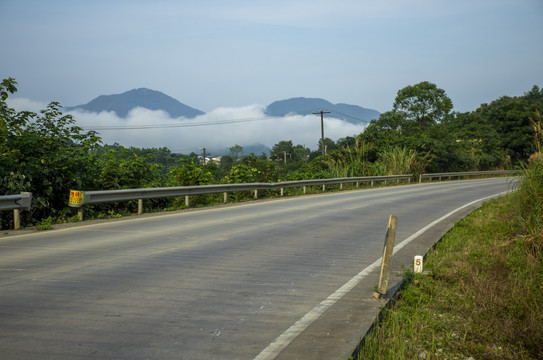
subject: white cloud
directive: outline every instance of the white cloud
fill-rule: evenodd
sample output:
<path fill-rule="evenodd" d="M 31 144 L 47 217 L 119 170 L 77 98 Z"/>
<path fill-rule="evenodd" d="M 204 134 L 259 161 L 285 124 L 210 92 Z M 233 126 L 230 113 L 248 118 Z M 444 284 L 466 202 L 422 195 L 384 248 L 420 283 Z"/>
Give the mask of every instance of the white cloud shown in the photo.
<path fill-rule="evenodd" d="M 228 107 L 219 108 L 193 119 L 178 118 L 173 120 L 164 111 L 154 111 L 142 108 L 136 108 L 130 111 L 125 119 L 117 117 L 113 112 L 94 113 L 79 111 L 72 112 L 79 126 L 89 130 L 115 126 L 124 127 L 119 130 L 97 130 L 102 138 L 104 143 L 109 144 L 116 142 L 124 146 L 147 147 L 167 147 L 174 152 L 190 153 L 204 147 L 210 151 L 220 151 L 228 148 L 236 144 L 247 146 L 255 144 L 263 144 L 271 148 L 275 144 L 283 140 L 292 140 L 294 144 L 302 144 L 315 150 L 321 135 L 320 117 L 313 115 L 304 116 L 298 115 L 279 118 L 268 118 L 264 113 L 264 109 L 260 104 L 236 108 Z M 324 135 L 334 140 L 347 136 L 351 136 L 361 133 L 365 125 L 358 125 L 331 118 L 325 118 Z M 158 127 L 171 124 L 185 126 L 183 127 Z M 247 120 L 242 122 L 224 123 L 238 120 Z M 153 125 L 156 128 L 141 128 Z M 126 127 L 140 127 L 137 129 L 130 129 Z M 195 124 L 207 124 L 200 126 L 192 126 Z"/>
<path fill-rule="evenodd" d="M 14 98 L 10 97 L 6 101 L 9 107 L 13 108 L 17 111 L 28 111 L 37 113 L 41 110 L 45 109 L 48 104 L 41 102 L 32 100 L 25 98 Z"/>

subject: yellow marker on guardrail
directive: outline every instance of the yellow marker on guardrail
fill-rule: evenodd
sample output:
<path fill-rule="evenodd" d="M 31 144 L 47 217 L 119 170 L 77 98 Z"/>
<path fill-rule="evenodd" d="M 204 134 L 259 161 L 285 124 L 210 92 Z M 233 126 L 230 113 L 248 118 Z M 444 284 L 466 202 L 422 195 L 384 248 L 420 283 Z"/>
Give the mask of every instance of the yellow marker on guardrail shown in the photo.
<path fill-rule="evenodd" d="M 83 195 L 84 197 L 83 191 L 71 190 L 70 189 L 69 206 L 72 207 L 81 207 L 83 204 Z"/>
<path fill-rule="evenodd" d="M 70 190 L 69 204 L 67 204 L 71 207 L 79 208 L 78 209 L 78 215 L 79 221 L 83 221 L 83 208 L 84 192 L 82 191 L 74 190 Z"/>

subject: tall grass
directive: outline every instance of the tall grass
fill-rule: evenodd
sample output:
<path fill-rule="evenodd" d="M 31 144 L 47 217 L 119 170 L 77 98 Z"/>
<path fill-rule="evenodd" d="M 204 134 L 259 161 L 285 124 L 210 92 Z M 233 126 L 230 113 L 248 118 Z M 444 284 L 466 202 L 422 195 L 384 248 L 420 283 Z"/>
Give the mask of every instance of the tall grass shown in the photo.
<path fill-rule="evenodd" d="M 540 156 L 535 159 L 527 166 L 522 171 L 522 177 L 518 184 L 516 195 L 517 199 L 518 215 L 525 232 L 529 234 L 534 234 L 543 231 L 543 158 Z"/>
<path fill-rule="evenodd" d="M 324 163 L 326 166 L 328 175 L 333 178 L 348 177 L 369 176 L 376 175 L 375 166 L 367 160 L 367 151 L 368 153 L 367 145 L 364 141 L 357 139 L 356 140 L 354 147 L 348 146 L 337 152 L 334 156 L 329 155 L 325 158 Z"/>
<path fill-rule="evenodd" d="M 323 161 L 326 167 L 328 176 L 333 177 L 379 176 L 384 175 L 391 175 L 412 174 L 416 177 L 425 170 L 429 162 L 428 154 L 420 155 L 415 150 L 397 146 L 388 148 L 379 154 L 378 160 L 374 163 L 367 160 L 368 146 L 364 141 L 357 139 L 354 147 L 347 146 L 336 153 L 332 155 L 328 155 Z"/>
<path fill-rule="evenodd" d="M 381 153 L 376 164 L 378 168 L 379 175 L 389 175 L 412 174 L 416 179 L 419 174 L 423 173 L 430 162 L 429 154 L 419 154 L 413 149 L 409 149 L 406 147 L 401 147 L 397 146 L 395 147 L 390 147 Z"/>
<path fill-rule="evenodd" d="M 531 118 L 530 119 L 531 124 L 534 130 L 534 146 L 535 154 L 537 154 L 537 156 L 541 157 L 541 149 L 543 145 L 543 121 L 541 117 L 541 114 L 536 109 L 536 118 L 535 120 Z"/>
<path fill-rule="evenodd" d="M 391 147 L 382 152 L 379 157 L 378 162 L 381 174 L 384 175 L 395 175 L 408 174 L 411 170 L 416 162 L 417 158 L 417 154 L 415 150 L 404 147 Z"/>
<path fill-rule="evenodd" d="M 535 234 L 543 231 L 543 157 L 541 150 L 543 143 L 543 122 L 540 114 L 536 111 L 536 120 L 530 118 L 534 132 L 534 152 L 528 165 L 523 168 L 521 179 L 518 184 L 517 199 L 517 205 L 519 214 L 520 222 L 526 232 L 530 234 Z"/>

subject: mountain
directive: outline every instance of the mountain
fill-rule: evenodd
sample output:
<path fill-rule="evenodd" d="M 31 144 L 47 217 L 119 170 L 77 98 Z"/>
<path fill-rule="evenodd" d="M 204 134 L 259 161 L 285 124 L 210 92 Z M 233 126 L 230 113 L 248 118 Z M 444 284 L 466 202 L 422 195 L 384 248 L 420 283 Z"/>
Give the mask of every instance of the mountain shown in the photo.
<path fill-rule="evenodd" d="M 267 106 L 264 113 L 269 116 L 283 116 L 290 114 L 308 115 L 321 110 L 332 112 L 324 116 L 327 116 L 340 119 L 351 123 L 360 124 L 361 122 L 368 123 L 373 119 L 377 119 L 380 114 L 378 111 L 364 108 L 359 106 L 340 103 L 333 104 L 326 100 L 319 98 L 310 98 L 298 97 L 274 102 Z"/>
<path fill-rule="evenodd" d="M 201 111 L 188 106 L 171 97 L 160 92 L 144 88 L 138 88 L 121 94 L 107 95 L 103 95 L 96 98 L 85 104 L 72 107 L 67 107 L 66 110 L 82 109 L 91 112 L 99 113 L 103 111 L 114 111 L 120 117 L 125 118 L 130 110 L 136 107 L 141 107 L 153 110 L 161 110 L 165 111 L 173 118 L 181 117 L 192 118 L 205 113 Z"/>

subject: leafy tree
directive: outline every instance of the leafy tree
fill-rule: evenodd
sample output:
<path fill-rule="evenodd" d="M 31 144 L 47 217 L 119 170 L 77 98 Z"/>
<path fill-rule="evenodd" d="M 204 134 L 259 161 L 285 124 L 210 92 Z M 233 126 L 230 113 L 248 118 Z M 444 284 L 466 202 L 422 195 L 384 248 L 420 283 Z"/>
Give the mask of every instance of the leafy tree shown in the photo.
<path fill-rule="evenodd" d="M 236 145 L 233 146 L 229 148 L 229 154 L 234 160 L 235 161 L 239 160 L 240 157 L 242 153 L 243 155 L 244 148 L 241 146 L 236 144 Z"/>
<path fill-rule="evenodd" d="M 326 137 L 324 139 L 324 144 L 325 154 L 333 151 L 338 149 L 338 145 L 331 139 Z M 317 150 L 311 152 L 310 157 L 309 159 L 312 160 L 320 156 L 322 156 L 322 139 L 319 139 L 318 143 Z"/>
<path fill-rule="evenodd" d="M 256 156 L 255 154 L 250 154 L 250 155 L 243 157 L 241 161 L 241 165 L 246 165 L 253 173 L 253 180 L 257 182 L 272 182 L 277 179 L 276 174 L 277 171 L 275 162 L 264 154 L 260 156 Z M 256 168 L 256 171 L 252 170 Z"/>
<path fill-rule="evenodd" d="M 256 182 L 256 176 L 258 169 L 245 164 L 237 164 L 232 167 L 229 172 L 225 178 L 226 183 L 251 183 Z"/>
<path fill-rule="evenodd" d="M 474 113 L 483 118 L 488 122 L 496 129 L 500 143 L 500 147 L 504 149 L 513 162 L 524 161 L 529 158 L 532 151 L 532 141 L 534 134 L 530 121 L 535 115 L 537 110 L 543 109 L 543 90 L 535 86 L 530 91 L 519 97 L 512 97 L 504 96 L 488 104 L 482 104 Z"/>
<path fill-rule="evenodd" d="M 97 162 L 98 170 L 98 174 L 95 181 L 95 188 L 102 190 L 122 189 L 133 188 L 146 187 L 154 181 L 161 174 L 160 170 L 161 166 L 153 161 L 153 156 L 149 152 L 145 155 L 138 155 L 137 152 L 144 153 L 141 149 L 132 148 L 128 149 L 121 146 L 111 147 L 106 147 L 104 152 L 98 156 Z"/>
<path fill-rule="evenodd" d="M 457 113 L 446 122 L 441 124 L 444 132 L 454 137 L 455 153 L 455 160 L 458 165 L 458 170 L 490 170 L 498 168 L 502 168 L 507 165 L 506 158 L 506 152 L 501 146 L 499 135 L 495 126 L 486 118 L 477 113 Z"/>
<path fill-rule="evenodd" d="M 343 148 L 352 147 L 356 146 L 356 141 L 357 141 L 356 137 L 350 136 L 349 136 L 342 138 L 338 139 L 337 144 L 338 148 Z"/>
<path fill-rule="evenodd" d="M 220 162 L 219 167 L 219 173 L 221 177 L 224 177 L 237 162 L 235 158 L 230 155 L 223 155 Z"/>
<path fill-rule="evenodd" d="M 418 126 L 419 130 L 437 123 L 444 119 L 450 112 L 453 107 L 451 99 L 446 95 L 445 91 L 439 88 L 435 84 L 425 81 L 418 84 L 406 87 L 398 91 L 393 107 L 394 111 L 404 115 L 405 119 L 412 121 Z"/>
<path fill-rule="evenodd" d="M 301 168 L 308 160 L 310 150 L 303 145 L 294 145 L 290 139 L 289 141 L 281 141 L 273 146 L 270 157 L 277 164 L 277 168 L 279 173 L 279 177 L 283 177 L 290 172 L 293 172 Z"/>
<path fill-rule="evenodd" d="M 367 144 L 368 158 L 369 161 L 376 161 L 379 156 L 379 152 L 383 149 L 397 146 L 401 147 L 405 146 L 409 143 L 413 143 L 414 139 L 409 139 L 405 133 L 405 129 L 407 125 L 407 121 L 403 115 L 399 113 L 391 111 L 388 111 L 381 114 L 379 119 L 371 121 L 360 136 L 362 141 Z"/>
<path fill-rule="evenodd" d="M 273 146 L 272 151 L 271 149 L 270 157 L 275 160 L 281 160 L 285 163 L 287 162 L 287 158 L 292 159 L 293 159 L 294 149 L 293 142 L 290 140 L 287 141 L 281 141 Z"/>
<path fill-rule="evenodd" d="M 171 167 L 175 166 L 177 161 L 182 158 L 187 157 L 179 154 L 173 154 L 169 149 L 165 147 L 159 148 L 142 148 L 130 147 L 129 150 L 135 155 L 139 157 L 145 157 L 151 162 L 159 166 L 159 169 L 165 174 Z"/>
<path fill-rule="evenodd" d="M 17 112 L 6 105 L 7 96 L 16 92 L 16 82 L 12 77 L 2 81 L 0 88 L 0 172 L 0 193 L 5 194 L 29 191 L 33 193 L 33 205 L 31 214 L 25 213 L 27 222 L 33 222 L 37 219 L 54 215 L 66 208 L 70 188 L 78 189 L 91 187 L 95 174 L 94 157 L 93 152 L 100 143 L 100 139 L 94 131 L 85 132 L 79 127 L 74 125 L 75 121 L 71 115 L 62 115 L 60 103 L 51 102 L 46 108 L 38 113 L 24 111 Z"/>
<path fill-rule="evenodd" d="M 236 145 L 229 148 L 229 154 L 222 156 L 220 163 L 218 167 L 218 174 L 222 177 L 226 176 L 230 171 L 233 166 L 239 163 L 241 155 L 245 149 L 241 145 Z"/>
<path fill-rule="evenodd" d="M 292 157 L 294 161 L 302 162 L 306 162 L 309 157 L 310 153 L 310 149 L 305 147 L 306 146 L 302 145 L 298 144 L 293 147 L 292 152 L 293 150 Z"/>
<path fill-rule="evenodd" d="M 175 178 L 177 186 L 182 186 L 205 185 L 212 183 L 213 174 L 208 167 L 208 165 L 204 165 L 200 164 L 196 157 L 189 159 L 182 159 L 178 161 L 177 167 L 171 169 L 170 174 Z M 212 165 L 212 167 L 216 165 Z"/>

